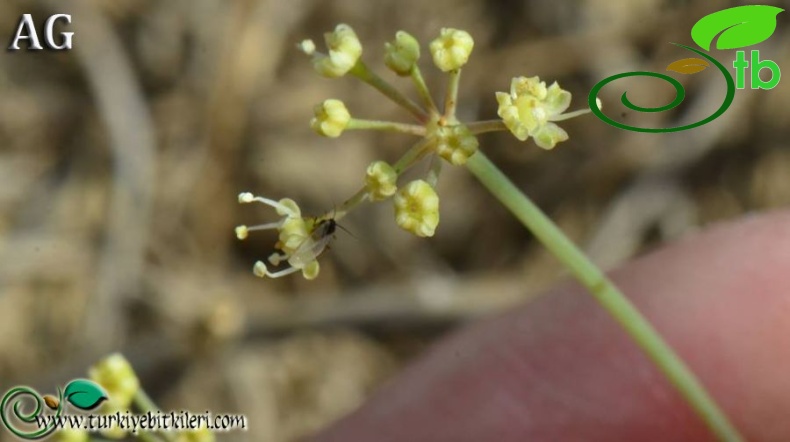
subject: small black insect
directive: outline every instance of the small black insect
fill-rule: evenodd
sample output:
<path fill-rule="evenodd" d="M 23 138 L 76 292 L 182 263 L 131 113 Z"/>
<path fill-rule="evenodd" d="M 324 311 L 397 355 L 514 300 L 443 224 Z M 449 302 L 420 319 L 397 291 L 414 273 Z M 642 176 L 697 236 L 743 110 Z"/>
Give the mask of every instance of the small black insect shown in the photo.
<path fill-rule="evenodd" d="M 311 232 L 310 236 L 306 238 L 288 260 L 295 267 L 306 265 L 321 255 L 333 238 L 338 225 L 334 218 L 327 218 L 317 222 Z"/>

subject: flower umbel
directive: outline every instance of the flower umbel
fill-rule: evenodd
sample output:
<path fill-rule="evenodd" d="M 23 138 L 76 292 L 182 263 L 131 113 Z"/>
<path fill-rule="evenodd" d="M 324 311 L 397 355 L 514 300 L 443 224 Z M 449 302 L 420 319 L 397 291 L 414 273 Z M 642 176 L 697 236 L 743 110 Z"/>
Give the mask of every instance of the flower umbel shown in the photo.
<path fill-rule="evenodd" d="M 496 97 L 499 104 L 498 113 L 507 127 L 519 140 L 524 141 L 530 137 L 534 138 L 537 145 L 544 149 L 552 149 L 558 143 L 568 139 L 568 133 L 553 122 L 565 120 L 591 111 L 587 109 L 569 113 L 564 113 L 569 107 L 571 100 L 571 93 L 563 89 L 555 82 L 547 88 L 545 82 L 540 81 L 539 77 L 522 77 L 513 78 L 511 85 L 510 93 L 497 92 Z"/>
<path fill-rule="evenodd" d="M 265 261 L 257 261 L 252 269 L 256 276 L 275 278 L 299 272 L 307 279 L 315 279 L 320 269 L 317 259 L 333 236 L 336 222 L 362 203 L 394 199 L 396 225 L 420 237 L 433 236 L 439 223 L 439 198 L 435 190 L 444 161 L 457 166 L 466 165 L 479 150 L 478 134 L 498 130 L 509 130 L 522 141 L 532 137 L 539 146 L 548 149 L 567 139 L 569 135 L 554 123 L 588 111 L 566 112 L 572 96 L 555 82 L 549 87 L 537 77 L 518 77 L 512 80 L 510 93 L 497 93 L 499 120 L 460 122 L 456 116 L 461 69 L 468 61 L 474 47 L 474 40 L 467 31 L 445 27 L 429 45 L 432 61 L 442 71 L 448 74 L 443 110 L 438 107 L 419 69 L 420 45 L 415 37 L 404 31 L 398 31 L 392 41 L 385 44 L 384 61 L 386 66 L 400 76 L 410 76 L 422 104 L 415 103 L 374 72 L 361 60 L 362 46 L 352 28 L 344 23 L 325 35 L 328 54 L 319 53 L 313 41 L 305 40 L 297 46 L 312 58 L 313 66 L 322 76 L 339 77 L 347 74 L 371 86 L 408 112 L 417 122 L 411 123 L 353 118 L 341 100 L 328 99 L 316 106 L 309 126 L 320 135 L 335 138 L 350 130 L 371 130 L 392 131 L 420 137 L 418 141 L 395 162 L 373 161 L 366 170 L 364 186 L 332 212 L 313 217 L 303 217 L 296 203 L 288 198 L 276 201 L 246 193 L 239 195 L 239 203 L 260 202 L 276 209 L 280 217 L 277 221 L 255 226 L 238 226 L 235 230 L 237 238 L 244 241 L 253 230 L 277 230 L 279 237 L 274 247 L 278 250 Z M 397 185 L 402 174 L 425 159 L 430 164 L 422 174 L 401 188 Z M 277 266 L 287 262 L 287 267 L 272 271 L 268 266 Z"/>
<path fill-rule="evenodd" d="M 409 183 L 398 191 L 394 199 L 396 222 L 401 228 L 421 237 L 432 237 L 439 222 L 439 198 L 434 189 L 425 180 L 416 180 Z"/>

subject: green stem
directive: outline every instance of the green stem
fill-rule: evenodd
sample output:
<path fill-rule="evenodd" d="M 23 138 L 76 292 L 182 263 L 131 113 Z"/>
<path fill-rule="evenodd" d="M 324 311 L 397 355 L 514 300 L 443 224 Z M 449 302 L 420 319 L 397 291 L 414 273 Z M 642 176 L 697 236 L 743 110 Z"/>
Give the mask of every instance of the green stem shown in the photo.
<path fill-rule="evenodd" d="M 153 400 L 150 397 L 142 388 L 139 388 L 133 398 L 133 403 L 140 411 L 156 413 L 160 410 Z M 166 432 L 160 432 L 159 434 L 165 441 L 172 442 L 176 441 L 174 433 Z"/>
<path fill-rule="evenodd" d="M 445 162 L 437 154 L 433 154 L 430 163 L 430 167 L 428 172 L 426 176 L 426 181 L 431 187 L 436 188 L 441 171 L 443 162 Z"/>
<path fill-rule="evenodd" d="M 504 123 L 504 121 L 500 119 L 501 120 L 493 120 L 479 121 L 473 122 L 466 124 L 467 128 L 475 135 L 488 132 L 501 131 L 508 130 Z"/>
<path fill-rule="evenodd" d="M 425 136 L 426 132 L 425 126 L 385 121 L 360 119 L 352 118 L 346 127 L 347 130 L 376 130 L 391 131 L 403 133 L 420 136 Z"/>
<path fill-rule="evenodd" d="M 147 432 L 143 431 L 138 431 L 137 436 L 137 437 L 140 441 L 147 442 L 161 442 L 161 440 L 152 433 Z"/>
<path fill-rule="evenodd" d="M 410 75 L 417 90 L 424 103 L 431 113 L 438 114 L 438 110 L 418 66 L 415 64 L 412 69 Z"/>
<path fill-rule="evenodd" d="M 155 412 L 160 411 L 158 407 L 155 403 L 150 397 L 142 388 L 139 388 L 133 398 L 133 402 L 137 408 L 144 412 Z"/>
<path fill-rule="evenodd" d="M 428 139 L 424 138 L 414 144 L 406 153 L 401 156 L 393 166 L 393 168 L 399 176 L 405 170 L 421 159 L 428 151 L 427 147 L 429 143 Z M 318 219 L 322 219 L 331 217 L 338 221 L 347 215 L 352 209 L 366 200 L 368 191 L 367 187 L 363 187 L 349 198 L 339 207 L 332 211 L 319 216 Z"/>
<path fill-rule="evenodd" d="M 417 120 L 424 123 L 428 121 L 428 115 L 420 106 L 405 96 L 391 85 L 372 71 L 360 60 L 350 71 L 350 73 L 364 82 L 370 85 L 378 90 L 397 104 L 404 108 L 414 115 Z"/>
<path fill-rule="evenodd" d="M 454 122 L 456 113 L 458 90 L 460 82 L 461 69 L 457 69 L 449 72 L 447 91 L 445 101 L 444 115 L 446 120 L 450 123 Z"/>
<path fill-rule="evenodd" d="M 338 221 L 345 217 L 349 211 L 364 201 L 367 196 L 367 187 L 363 187 L 349 198 L 338 208 L 333 212 L 334 216 L 333 215 L 334 220 Z M 323 217 L 327 217 L 332 215 L 331 213 L 329 214 L 324 214 Z"/>
<path fill-rule="evenodd" d="M 495 197 L 515 215 L 573 274 L 591 293 L 597 301 L 623 328 L 663 373 L 721 441 L 743 441 L 739 433 L 693 373 L 636 308 L 619 290 L 561 231 L 544 213 L 511 182 L 482 152 L 478 152 L 467 161 L 467 167 Z"/>
<path fill-rule="evenodd" d="M 424 138 L 413 145 L 393 166 L 397 174 L 399 175 L 413 164 L 421 159 L 428 151 L 427 147 L 430 143 L 429 138 Z"/>

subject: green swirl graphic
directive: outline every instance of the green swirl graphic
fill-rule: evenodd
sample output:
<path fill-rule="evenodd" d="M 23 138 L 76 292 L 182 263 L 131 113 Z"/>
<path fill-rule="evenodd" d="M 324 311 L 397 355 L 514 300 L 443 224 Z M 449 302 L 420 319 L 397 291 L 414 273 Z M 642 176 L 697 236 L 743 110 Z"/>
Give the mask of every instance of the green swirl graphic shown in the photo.
<path fill-rule="evenodd" d="M 13 403 L 13 417 L 17 420 L 29 425 L 36 425 L 36 418 L 42 414 L 44 402 L 43 397 L 36 391 L 30 387 L 20 386 L 9 390 L 5 395 L 0 405 L 0 418 L 8 430 L 19 438 L 31 440 L 40 439 L 49 435 L 55 428 L 54 423 L 50 421 L 47 427 L 32 431 L 27 431 L 18 428 L 10 420 L 10 415 L 9 404 Z M 19 396 L 31 396 L 35 401 L 35 409 L 31 412 L 26 414 L 20 410 L 20 406 L 23 402 L 23 397 Z M 55 416 L 59 416 L 62 414 L 64 405 L 62 389 L 58 388 L 58 395 L 59 404 Z"/>
<path fill-rule="evenodd" d="M 676 132 L 694 128 L 708 123 L 722 115 L 729 107 L 734 99 L 735 91 L 735 83 L 731 75 L 721 63 L 707 54 L 691 47 L 676 43 L 671 43 L 700 55 L 716 66 L 725 78 L 727 85 L 727 93 L 723 103 L 713 114 L 701 121 L 678 127 L 664 128 L 644 128 L 628 125 L 615 121 L 604 114 L 596 105 L 596 99 L 601 89 L 606 85 L 621 78 L 636 76 L 646 76 L 658 78 L 668 82 L 675 88 L 676 96 L 672 102 L 664 106 L 656 107 L 641 107 L 633 104 L 627 97 L 627 91 L 622 94 L 621 101 L 628 108 L 638 112 L 660 112 L 672 109 L 679 105 L 685 98 L 685 91 L 682 85 L 675 79 L 664 74 L 644 71 L 629 72 L 615 75 L 606 78 L 595 85 L 588 96 L 588 103 L 593 113 L 606 123 L 619 128 L 632 131 L 651 133 Z"/>

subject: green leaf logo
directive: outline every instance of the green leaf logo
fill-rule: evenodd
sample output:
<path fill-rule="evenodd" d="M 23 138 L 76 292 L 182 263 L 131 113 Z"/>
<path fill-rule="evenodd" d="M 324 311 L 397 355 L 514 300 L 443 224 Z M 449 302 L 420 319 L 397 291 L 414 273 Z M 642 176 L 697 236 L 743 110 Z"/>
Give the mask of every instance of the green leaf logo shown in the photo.
<path fill-rule="evenodd" d="M 66 387 L 64 392 L 64 396 L 66 400 L 76 407 L 83 410 L 90 410 L 96 407 L 103 401 L 108 399 L 107 395 L 99 385 L 91 381 L 83 379 L 77 379 L 70 382 Z"/>
<path fill-rule="evenodd" d="M 785 9 L 763 5 L 748 5 L 725 9 L 708 15 L 699 20 L 693 27 L 691 31 L 691 38 L 702 48 L 709 51 L 714 38 L 721 33 L 716 43 L 716 48 L 721 50 L 742 48 L 759 43 L 767 39 L 774 33 L 777 23 L 776 16 Z"/>

